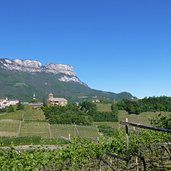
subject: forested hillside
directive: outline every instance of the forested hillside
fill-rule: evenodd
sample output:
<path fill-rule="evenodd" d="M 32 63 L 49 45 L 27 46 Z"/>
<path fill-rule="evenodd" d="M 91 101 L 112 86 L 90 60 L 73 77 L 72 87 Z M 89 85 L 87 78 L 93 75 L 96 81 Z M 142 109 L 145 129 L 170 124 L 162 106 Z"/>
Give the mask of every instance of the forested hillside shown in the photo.
<path fill-rule="evenodd" d="M 96 90 L 93 89 L 84 84 L 79 84 L 81 83 L 71 81 L 67 82 L 60 81 L 59 78 L 66 75 L 64 75 L 60 73 L 58 74 L 39 72 L 29 73 L 31 72 L 25 72 L 13 71 L 7 70 L 0 68 L 0 97 L 3 98 L 7 97 L 10 98 L 15 98 L 24 101 L 28 101 L 32 99 L 33 93 L 35 93 L 37 98 L 41 100 L 45 99 L 49 96 L 47 95 L 52 92 L 55 96 L 62 97 L 63 97 L 71 101 L 75 101 L 90 100 L 94 97 L 96 97 L 99 99 L 105 100 L 122 99 L 124 98 L 129 99 L 134 98 L 131 94 L 126 92 L 122 92 L 118 94 L 115 93 Z"/>

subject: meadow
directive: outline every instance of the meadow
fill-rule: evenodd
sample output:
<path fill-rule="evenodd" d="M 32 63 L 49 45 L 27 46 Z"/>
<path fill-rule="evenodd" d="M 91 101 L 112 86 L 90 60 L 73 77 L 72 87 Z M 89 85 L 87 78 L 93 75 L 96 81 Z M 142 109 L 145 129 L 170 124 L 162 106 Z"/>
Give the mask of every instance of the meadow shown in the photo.
<path fill-rule="evenodd" d="M 144 112 L 140 114 L 136 115 L 138 114 L 129 114 L 125 111 L 123 110 L 119 110 L 118 117 L 119 122 L 96 122 L 97 125 L 101 124 L 100 125 L 104 124 L 114 128 L 119 128 L 121 127 L 120 122 L 121 121 L 126 121 L 126 118 L 128 118 L 128 121 L 131 122 L 138 123 L 146 125 L 151 125 L 151 121 L 152 119 L 157 117 L 159 114 L 164 115 L 169 115 L 169 112 Z M 111 104 L 99 104 L 101 103 L 97 104 L 97 109 L 102 112 L 105 111 L 109 111 L 110 113 L 111 109 Z"/>

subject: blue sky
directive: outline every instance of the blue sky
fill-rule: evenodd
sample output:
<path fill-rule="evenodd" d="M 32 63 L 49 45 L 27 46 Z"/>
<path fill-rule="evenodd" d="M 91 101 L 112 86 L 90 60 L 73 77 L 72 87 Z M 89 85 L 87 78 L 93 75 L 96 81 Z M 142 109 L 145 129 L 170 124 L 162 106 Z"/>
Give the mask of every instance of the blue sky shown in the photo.
<path fill-rule="evenodd" d="M 40 60 L 44 64 L 52 62 L 57 63 L 69 64 L 73 66 L 78 77 L 92 88 L 101 90 L 110 91 L 118 93 L 123 91 L 127 91 L 140 98 L 147 96 L 159 96 L 164 95 L 171 96 L 171 78 L 170 80 L 171 68 L 171 0 L 164 0 L 96 0 L 31 0 L 27 1 L 21 0 L 6 0 L 0 2 L 0 57 Z"/>

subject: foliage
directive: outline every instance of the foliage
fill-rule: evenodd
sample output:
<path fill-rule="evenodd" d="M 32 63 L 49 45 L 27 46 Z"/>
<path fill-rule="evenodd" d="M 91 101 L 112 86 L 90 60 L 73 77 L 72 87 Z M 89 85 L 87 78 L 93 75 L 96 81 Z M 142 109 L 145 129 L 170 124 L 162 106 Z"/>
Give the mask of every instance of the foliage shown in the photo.
<path fill-rule="evenodd" d="M 16 110 L 24 110 L 24 106 L 21 102 L 20 100 L 18 104 L 17 102 Z"/>
<path fill-rule="evenodd" d="M 98 125 L 98 131 L 102 133 L 103 133 L 104 136 L 110 136 L 114 135 L 115 129 L 107 125 Z"/>
<path fill-rule="evenodd" d="M 80 103 L 79 107 L 80 105 L 80 110 L 91 115 L 93 113 L 97 111 L 97 108 L 95 103 L 92 103 L 88 101 L 84 101 L 81 103 Z"/>
<path fill-rule="evenodd" d="M 112 112 L 115 116 L 116 121 L 118 121 L 118 113 L 119 113 L 117 105 L 114 103 L 111 105 L 111 108 Z"/>
<path fill-rule="evenodd" d="M 159 127 L 170 129 L 171 129 L 171 114 L 167 116 L 164 116 L 159 114 L 159 115 L 151 120 L 151 124 L 156 126 Z"/>
<path fill-rule="evenodd" d="M 136 100 L 129 100 L 125 99 L 118 102 L 117 105 L 119 110 L 125 110 L 130 114 L 140 114 L 141 112 L 145 112 L 150 111 L 155 112 L 159 111 L 157 112 L 165 111 L 170 112 L 171 110 L 171 97 L 162 96 L 160 97 L 150 97 L 148 98 L 146 97 L 142 99 Z"/>
<path fill-rule="evenodd" d="M 24 101 L 29 101 L 32 97 L 34 91 L 35 93 L 37 98 L 41 99 L 41 100 L 45 98 L 47 99 L 49 93 L 53 90 L 54 95 L 58 95 L 59 97 L 63 97 L 69 100 L 70 101 L 78 102 L 79 101 L 86 100 L 82 97 L 86 97 L 90 100 L 92 100 L 93 95 L 98 97 L 98 99 L 110 99 L 108 100 L 117 99 L 121 99 L 126 98 L 131 99 L 132 95 L 131 94 L 126 92 L 118 94 L 95 90 L 83 84 L 81 84 L 74 82 L 62 82 L 58 80 L 60 78 L 64 76 L 63 74 L 54 74 L 42 72 L 35 72 L 35 73 L 11 71 L 2 69 L 0 65 L 0 80 L 4 80 L 0 82 L 0 97 L 5 97 L 18 99 Z"/>
<path fill-rule="evenodd" d="M 47 101 L 44 97 L 43 102 L 43 106 L 46 107 L 47 105 Z"/>
<path fill-rule="evenodd" d="M 31 170 L 84 170 L 129 170 L 133 171 L 137 165 L 135 161 L 138 160 L 139 170 L 145 170 L 152 171 L 165 170 L 166 162 L 169 157 L 165 150 L 167 149 L 162 147 L 162 143 L 168 140 L 169 136 L 167 134 L 141 130 L 142 131 L 130 132 L 129 139 L 129 147 L 127 152 L 125 140 L 125 133 L 121 131 L 117 132 L 118 131 L 114 132 L 114 136 L 107 138 L 101 138 L 98 142 L 86 139 L 78 138 L 70 141 L 70 143 L 62 148 L 51 150 L 40 147 L 27 151 L 16 151 L 13 146 L 8 150 L 0 149 L 0 167 L 2 171 L 11 170 L 24 171 Z M 142 162 L 144 160 L 145 164 Z"/>
<path fill-rule="evenodd" d="M 69 124 L 86 125 L 91 125 L 93 120 L 92 119 L 90 116 L 80 110 L 78 106 L 71 104 L 66 105 L 68 106 L 47 106 L 42 108 L 44 112 L 46 119 L 52 124 Z"/>
<path fill-rule="evenodd" d="M 11 105 L 7 107 L 7 111 L 8 113 L 13 112 L 15 111 L 13 106 Z"/>
<path fill-rule="evenodd" d="M 51 138 L 46 139 L 48 138 L 42 138 L 38 136 L 27 136 L 25 137 L 0 137 L 0 145 L 3 146 L 10 146 L 12 144 L 16 146 L 21 145 L 57 145 L 66 144 L 69 142 L 66 140 L 61 138 L 49 139 Z"/>
<path fill-rule="evenodd" d="M 86 125 L 90 125 L 94 122 L 93 121 L 97 122 L 98 121 L 118 121 L 117 114 L 115 116 L 115 113 L 111 112 L 98 112 L 95 104 L 87 101 L 84 101 L 78 105 L 72 104 L 71 103 L 65 106 L 46 106 L 42 108 L 44 112 L 46 119 L 52 124 L 69 124 Z"/>
<path fill-rule="evenodd" d="M 110 121 L 114 121 L 114 122 L 118 121 L 118 112 L 117 108 L 114 108 L 114 106 L 112 112 L 99 112 L 97 109 L 97 108 L 96 104 L 86 101 L 85 101 L 81 103 L 80 104 L 80 110 L 84 111 L 85 112 L 92 117 L 94 122 L 99 122 Z"/>
<path fill-rule="evenodd" d="M 5 113 L 7 110 L 7 108 L 1 108 L 0 111 L 0 113 Z"/>

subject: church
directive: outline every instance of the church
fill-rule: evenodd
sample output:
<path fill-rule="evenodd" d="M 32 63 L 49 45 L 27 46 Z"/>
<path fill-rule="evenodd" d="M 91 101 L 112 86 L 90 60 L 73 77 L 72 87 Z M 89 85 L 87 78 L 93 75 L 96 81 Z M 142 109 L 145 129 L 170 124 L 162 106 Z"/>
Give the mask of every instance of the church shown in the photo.
<path fill-rule="evenodd" d="M 67 105 L 68 101 L 64 98 L 62 98 L 54 97 L 52 93 L 49 94 L 48 102 L 49 104 L 54 105 L 58 105 L 63 106 Z"/>

